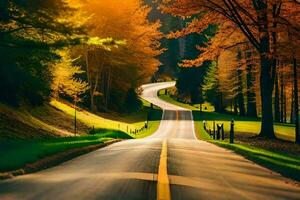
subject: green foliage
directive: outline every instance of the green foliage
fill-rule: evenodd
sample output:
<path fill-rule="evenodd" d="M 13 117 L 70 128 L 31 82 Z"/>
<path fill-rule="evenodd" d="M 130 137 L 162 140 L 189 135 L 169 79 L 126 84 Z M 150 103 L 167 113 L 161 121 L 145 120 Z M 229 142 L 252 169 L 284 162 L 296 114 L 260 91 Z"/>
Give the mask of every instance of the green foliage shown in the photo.
<path fill-rule="evenodd" d="M 34 162 L 38 160 L 47 156 L 51 155 L 71 149 L 102 143 L 109 140 L 113 138 L 129 138 L 131 137 L 124 133 L 119 133 L 112 131 L 102 134 L 98 134 L 86 136 L 75 137 L 59 138 L 47 140 L 42 139 L 30 140 L 6 140 L 0 142 L 0 155 L 1 159 L 0 166 L 0 171 L 14 170 L 22 167 L 26 164 Z"/>
<path fill-rule="evenodd" d="M 115 40 L 112 38 L 104 38 L 94 37 L 89 37 L 85 43 L 88 45 L 99 46 L 106 50 L 111 51 L 112 48 L 118 48 L 119 46 L 126 45 L 126 40 Z"/>
<path fill-rule="evenodd" d="M 51 87 L 53 92 L 53 96 L 57 98 L 61 94 L 66 95 L 69 97 L 71 97 L 74 102 L 80 102 L 81 100 L 80 95 L 84 94 L 88 89 L 88 83 L 76 77 L 80 74 L 84 73 L 84 72 L 80 67 L 76 66 L 73 65 L 73 61 L 70 56 L 68 50 L 64 50 L 57 53 L 62 57 L 60 61 L 53 65 L 52 70 L 53 79 Z"/>
<path fill-rule="evenodd" d="M 55 53 L 54 49 L 60 48 L 67 45 L 80 43 L 82 30 L 80 25 L 65 19 L 71 17 L 75 10 L 68 5 L 64 0 L 32 0 L 28 1 L 16 0 L 5 0 L 1 2 L 0 8 L 2 15 L 0 19 L 0 47 L 1 61 L 0 76 L 1 80 L 0 85 L 0 100 L 13 105 L 17 105 L 23 101 L 27 101 L 33 104 L 40 104 L 49 97 L 50 93 L 51 73 L 49 73 L 49 64 L 55 60 L 59 59 L 59 56 Z"/>
<path fill-rule="evenodd" d="M 186 102 L 189 102 L 194 104 L 197 103 L 203 103 L 203 98 L 200 86 L 201 86 L 205 72 L 207 68 L 208 64 L 205 64 L 201 67 L 181 68 L 178 77 L 178 81 L 177 79 L 176 85 L 178 93 L 178 97 Z"/>
<path fill-rule="evenodd" d="M 218 78 L 218 64 L 215 62 L 211 62 L 209 67 L 205 75 L 203 83 L 203 87 L 202 87 L 204 95 L 204 100 L 214 105 L 216 111 L 219 112 L 224 112 L 225 108 L 224 109 L 223 98 L 223 94 L 221 93 L 219 88 L 220 86 Z"/>
<path fill-rule="evenodd" d="M 177 101 L 173 98 L 168 95 L 160 95 L 159 97 L 164 100 L 170 103 L 192 110 L 194 118 L 196 131 L 200 138 L 206 138 L 206 135 L 201 132 L 203 129 L 203 125 L 202 123 L 204 119 L 211 130 L 213 126 L 213 120 L 217 123 L 223 123 L 224 125 L 225 132 L 229 132 L 230 128 L 230 122 L 233 118 L 235 121 L 235 131 L 240 134 L 249 133 L 254 135 L 258 134 L 260 129 L 261 123 L 259 118 L 246 117 L 242 116 L 238 116 L 231 114 L 229 114 L 214 112 L 213 106 L 207 103 L 203 104 L 202 107 L 203 112 L 199 112 L 199 108 L 197 104 L 197 106 Z M 295 125 L 285 124 L 275 124 L 274 128 L 276 133 L 276 137 L 283 140 L 288 141 L 295 141 L 295 134 L 294 136 L 295 129 Z M 203 108 L 207 107 L 207 110 L 203 109 Z"/>

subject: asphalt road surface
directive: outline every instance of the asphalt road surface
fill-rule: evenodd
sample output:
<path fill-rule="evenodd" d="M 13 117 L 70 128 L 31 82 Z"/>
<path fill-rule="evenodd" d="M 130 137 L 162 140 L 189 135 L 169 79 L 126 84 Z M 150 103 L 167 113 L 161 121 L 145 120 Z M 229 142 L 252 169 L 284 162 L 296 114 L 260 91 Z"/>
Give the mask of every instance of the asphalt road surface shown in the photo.
<path fill-rule="evenodd" d="M 33 174 L 18 177 L 0 182 L 0 199 L 34 199 L 41 200 L 45 199 L 54 200 L 100 199 L 107 200 L 113 199 L 120 200 L 149 199 L 198 200 L 241 199 L 262 200 L 285 199 L 300 199 L 300 188 L 281 176 L 255 164 L 233 153 L 206 142 L 196 140 L 191 111 L 167 103 L 157 98 L 157 90 L 175 85 L 172 83 L 158 83 L 143 86 L 144 90 L 142 97 L 164 109 L 163 119 L 158 130 L 151 136 L 144 139 L 123 141 L 79 157 L 52 168 Z"/>

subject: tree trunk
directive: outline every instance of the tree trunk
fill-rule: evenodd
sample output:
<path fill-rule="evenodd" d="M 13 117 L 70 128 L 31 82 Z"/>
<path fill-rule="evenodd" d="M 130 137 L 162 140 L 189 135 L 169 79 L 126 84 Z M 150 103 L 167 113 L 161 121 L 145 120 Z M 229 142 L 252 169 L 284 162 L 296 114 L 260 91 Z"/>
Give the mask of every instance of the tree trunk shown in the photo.
<path fill-rule="evenodd" d="M 237 70 L 238 80 L 238 93 L 237 97 L 238 99 L 239 115 L 241 116 L 245 116 L 245 105 L 244 101 L 243 86 L 242 74 L 242 70 L 240 68 Z"/>
<path fill-rule="evenodd" d="M 294 124 L 294 118 L 295 120 L 294 116 L 295 118 L 294 114 L 295 116 L 294 105 L 294 85 L 293 83 L 291 98 L 291 108 L 290 119 L 290 123 L 293 124 Z"/>
<path fill-rule="evenodd" d="M 274 102 L 274 114 L 275 120 L 276 122 L 280 122 L 280 106 L 279 91 L 278 75 L 278 73 L 277 75 L 278 71 L 275 76 L 275 87 Z"/>
<path fill-rule="evenodd" d="M 276 122 L 280 122 L 280 112 L 279 95 L 278 76 L 278 71 L 276 70 L 277 66 L 277 60 L 274 56 L 273 61 L 273 70 L 275 81 L 275 88 L 274 107 L 274 114 L 275 120 Z M 277 53 L 276 42 L 277 44 L 277 34 L 276 30 L 277 24 L 277 20 L 274 20 L 279 16 L 281 9 L 281 2 L 277 4 L 275 0 L 274 3 L 272 6 L 273 27 L 272 36 L 273 45 L 272 46 L 274 54 L 276 55 Z"/>
<path fill-rule="evenodd" d="M 204 111 L 203 110 L 202 108 L 203 104 L 203 92 L 202 85 L 200 85 L 199 90 L 199 96 L 200 108 L 200 112 Z"/>
<path fill-rule="evenodd" d="M 275 138 L 275 136 L 273 124 L 272 101 L 272 89 L 273 87 L 271 83 L 272 82 L 270 72 L 271 71 L 270 60 L 264 56 L 262 56 L 261 60 L 261 64 L 262 66 L 260 79 L 261 83 L 260 85 L 261 95 L 261 102 L 262 108 L 261 106 L 262 114 L 262 120 L 260 136 L 265 137 L 271 138 Z"/>
<path fill-rule="evenodd" d="M 87 77 L 90 87 L 90 108 L 91 112 L 95 112 L 95 105 L 94 100 L 95 94 L 95 90 L 97 86 L 97 85 L 93 83 L 93 73 L 91 71 L 90 67 L 91 57 L 90 52 L 91 51 L 87 50 L 86 55 L 86 59 Z"/>
<path fill-rule="evenodd" d="M 234 114 L 237 115 L 238 115 L 238 110 L 237 97 L 234 97 Z"/>
<path fill-rule="evenodd" d="M 224 111 L 223 98 L 223 94 L 224 93 L 220 92 L 219 97 L 219 104 L 218 102 L 219 106 L 218 105 L 219 108 L 219 112 L 223 113 Z"/>
<path fill-rule="evenodd" d="M 281 74 L 280 89 L 280 122 L 283 123 L 284 121 L 284 88 L 283 77 Z"/>
<path fill-rule="evenodd" d="M 247 94 L 246 92 L 247 100 L 247 116 L 252 117 L 257 117 L 256 102 L 256 96 L 254 88 L 254 80 L 255 76 L 253 76 L 253 65 L 248 63 L 247 62 L 246 73 L 246 80 Z M 247 60 L 252 56 L 250 52 L 250 55 L 247 55 L 248 59 Z"/>
<path fill-rule="evenodd" d="M 76 137 L 77 131 L 77 105 L 75 100 L 74 103 L 74 131 Z"/>
<path fill-rule="evenodd" d="M 99 73 L 97 73 L 95 77 L 94 84 L 92 83 L 90 83 L 91 87 L 90 88 L 90 94 L 91 106 L 90 104 L 91 108 L 92 113 L 93 112 L 97 111 L 97 108 L 95 104 L 95 94 L 96 94 L 99 82 Z"/>
<path fill-rule="evenodd" d="M 239 93 L 238 96 L 238 100 L 239 114 L 241 116 L 245 116 L 245 108 L 244 101 L 244 97 L 242 93 Z"/>
<path fill-rule="evenodd" d="M 284 108 L 283 106 L 284 110 L 284 121 L 282 122 L 287 123 L 287 102 L 286 104 L 287 100 L 286 95 L 286 90 L 284 86 L 284 92 L 283 90 L 284 94 L 284 106 L 283 104 Z"/>
<path fill-rule="evenodd" d="M 261 102 L 262 117 L 261 130 L 259 135 L 262 137 L 275 138 L 273 123 L 272 100 L 273 83 L 274 81 L 272 75 L 272 61 L 270 49 L 270 43 L 269 39 L 270 39 L 268 27 L 268 18 L 267 14 L 268 6 L 266 0 L 260 0 L 257 5 L 257 9 L 259 29 L 259 36 L 260 44 L 259 49 L 261 64 L 260 82 Z"/>
<path fill-rule="evenodd" d="M 300 144 L 299 120 L 299 110 L 298 93 L 298 88 L 297 71 L 297 61 L 295 57 L 293 60 L 293 67 L 294 81 L 293 79 L 294 85 L 294 102 L 295 120 L 295 133 L 296 143 L 299 144 Z"/>
<path fill-rule="evenodd" d="M 106 101 L 106 105 L 107 109 L 108 109 L 110 97 L 111 88 L 112 78 L 112 66 L 109 66 L 108 71 L 108 75 L 107 86 Z"/>

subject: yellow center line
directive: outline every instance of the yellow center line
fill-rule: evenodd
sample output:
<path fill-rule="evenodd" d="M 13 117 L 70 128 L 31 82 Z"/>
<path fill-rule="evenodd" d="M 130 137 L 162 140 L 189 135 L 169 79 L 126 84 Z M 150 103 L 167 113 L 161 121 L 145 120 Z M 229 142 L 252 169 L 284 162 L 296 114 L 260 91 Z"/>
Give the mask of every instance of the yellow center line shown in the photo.
<path fill-rule="evenodd" d="M 159 167 L 158 173 L 157 188 L 157 200 L 171 200 L 170 189 L 169 179 L 167 171 L 167 142 L 166 138 L 163 142 L 162 147 L 162 151 L 161 151 Z"/>
<path fill-rule="evenodd" d="M 171 200 L 170 185 L 167 169 L 167 140 L 166 138 L 163 142 L 162 147 L 160 158 L 159 168 L 158 172 L 157 181 L 157 200 Z M 179 112 L 180 111 L 176 110 L 176 127 L 179 119 Z M 177 129 L 174 130 L 177 131 Z"/>

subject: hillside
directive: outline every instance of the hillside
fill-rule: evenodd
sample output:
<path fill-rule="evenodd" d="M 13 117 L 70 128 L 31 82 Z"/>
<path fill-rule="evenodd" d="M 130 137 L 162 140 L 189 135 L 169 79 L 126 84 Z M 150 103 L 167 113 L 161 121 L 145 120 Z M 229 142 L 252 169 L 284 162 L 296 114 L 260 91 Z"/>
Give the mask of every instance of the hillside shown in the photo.
<path fill-rule="evenodd" d="M 27 107 L 15 108 L 0 104 L 0 138 L 24 139 L 33 138 L 47 138 L 73 136 L 74 128 L 74 111 L 73 107 L 65 102 L 61 102 L 53 100 L 48 104 L 33 108 Z M 131 134 L 130 131 L 139 130 L 143 127 L 147 118 L 147 114 L 149 111 L 149 105 L 144 101 L 144 108 L 140 111 L 132 114 L 104 113 L 93 114 L 85 110 L 81 109 L 77 112 L 77 118 L 78 132 L 80 135 L 87 134 L 93 127 L 97 130 L 118 130 L 124 132 L 126 132 L 133 137 L 137 138 L 144 137 L 154 132 L 158 127 L 160 119 L 161 111 L 156 112 L 155 118 L 149 122 L 149 129 L 141 131 L 137 134 Z"/>
<path fill-rule="evenodd" d="M 35 108 L 15 108 L 0 104 L 0 138 L 14 138 L 18 139 L 37 138 L 50 138 L 64 136 L 72 136 L 73 127 L 74 121 L 72 117 L 50 105 L 45 105 Z M 83 123 L 79 122 L 78 125 L 78 130 L 81 135 L 88 132 L 88 126 Z"/>

